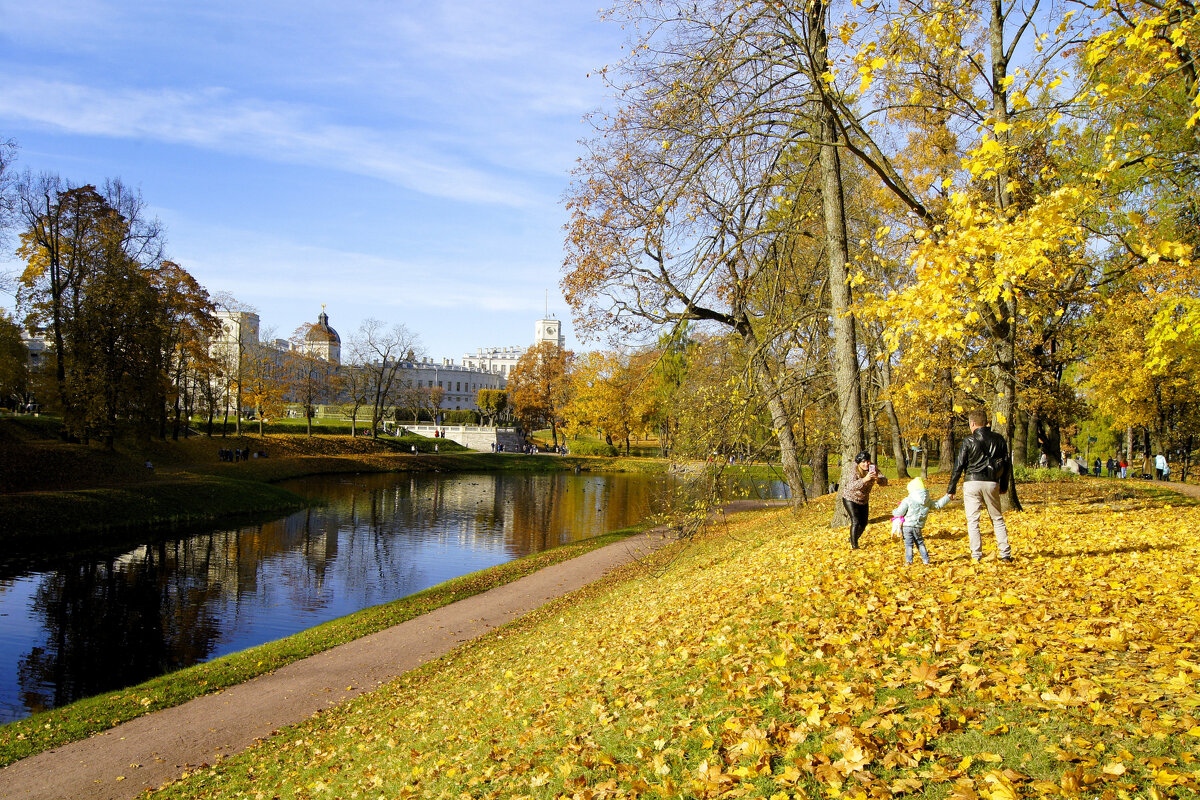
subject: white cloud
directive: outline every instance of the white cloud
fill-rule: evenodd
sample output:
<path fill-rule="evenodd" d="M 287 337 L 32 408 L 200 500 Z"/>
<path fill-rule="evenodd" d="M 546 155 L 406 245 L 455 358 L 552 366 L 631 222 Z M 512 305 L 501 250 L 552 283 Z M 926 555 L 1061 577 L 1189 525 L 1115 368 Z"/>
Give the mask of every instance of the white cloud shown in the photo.
<path fill-rule="evenodd" d="M 532 189 L 517 181 L 462 164 L 420 142 L 391 140 L 380 131 L 323 122 L 309 109 L 281 102 L 257 102 L 238 98 L 226 89 L 212 88 L 200 91 L 123 89 L 110 91 L 67 82 L 24 79 L 12 75 L 0 78 L 0 116 L 70 134 L 152 140 L 354 173 L 375 177 L 424 194 L 475 203 L 523 206 L 538 201 Z"/>

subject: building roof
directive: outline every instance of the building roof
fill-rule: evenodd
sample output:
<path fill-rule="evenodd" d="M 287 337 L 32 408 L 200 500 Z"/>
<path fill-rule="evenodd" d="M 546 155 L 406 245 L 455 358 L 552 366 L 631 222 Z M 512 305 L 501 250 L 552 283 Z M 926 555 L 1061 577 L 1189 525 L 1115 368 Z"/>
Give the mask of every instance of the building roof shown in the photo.
<path fill-rule="evenodd" d="M 329 326 L 327 314 L 324 311 L 319 315 L 318 322 L 309 329 L 305 336 L 306 341 L 311 342 L 325 342 L 340 345 L 340 337 L 336 330 Z"/>

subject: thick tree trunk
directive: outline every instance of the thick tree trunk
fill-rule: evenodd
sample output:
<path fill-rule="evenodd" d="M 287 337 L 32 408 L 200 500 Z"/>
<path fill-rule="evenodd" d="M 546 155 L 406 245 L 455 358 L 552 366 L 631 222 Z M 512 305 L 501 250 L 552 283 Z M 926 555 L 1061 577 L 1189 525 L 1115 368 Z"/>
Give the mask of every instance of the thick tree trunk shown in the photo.
<path fill-rule="evenodd" d="M 1046 454 L 1051 465 L 1062 466 L 1061 432 L 1057 420 L 1039 417 L 1037 421 L 1038 429 L 1038 441 L 1041 451 Z"/>
<path fill-rule="evenodd" d="M 827 444 L 821 444 L 814 449 L 811 460 L 811 467 L 813 476 L 811 493 L 815 497 L 829 493 L 829 472 L 828 467 L 829 449 Z"/>
<path fill-rule="evenodd" d="M 852 298 L 849 282 L 849 254 L 839 149 L 839 133 L 830 99 L 823 97 L 817 110 L 820 142 L 819 161 L 825 247 L 829 276 L 834 352 L 834 382 L 839 411 L 838 445 L 842 464 L 839 488 L 846 485 L 855 467 L 854 455 L 865 446 L 855 321 L 850 312 Z M 816 0 L 809 7 L 810 47 L 815 84 L 821 85 L 827 69 L 827 7 L 822 0 Z M 836 504 L 831 526 L 838 527 L 848 524 L 848 516 L 841 502 Z"/>
<path fill-rule="evenodd" d="M 1016 424 L 1013 441 L 1012 456 L 1014 466 L 1027 466 L 1028 437 L 1029 431 L 1029 415 L 1018 411 L 1016 417 Z"/>
<path fill-rule="evenodd" d="M 941 474 L 948 474 L 952 473 L 956 456 L 954 442 L 954 436 L 953 419 L 951 416 L 944 429 L 942 435 L 939 441 L 939 461 L 938 472 Z"/>

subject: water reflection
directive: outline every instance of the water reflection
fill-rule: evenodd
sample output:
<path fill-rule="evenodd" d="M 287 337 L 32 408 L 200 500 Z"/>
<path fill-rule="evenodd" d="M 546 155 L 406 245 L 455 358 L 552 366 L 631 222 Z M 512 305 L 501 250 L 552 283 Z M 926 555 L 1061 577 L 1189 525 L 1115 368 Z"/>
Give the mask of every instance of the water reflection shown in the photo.
<path fill-rule="evenodd" d="M 294 482 L 287 488 L 328 503 L 270 522 L 169 537 L 147 530 L 146 544 L 127 551 L 0 573 L 0 723 L 284 636 L 363 608 L 405 596 L 449 579 L 534 552 L 627 526 L 665 509 L 673 486 L 665 476 L 540 474 L 420 475 L 315 477 Z"/>

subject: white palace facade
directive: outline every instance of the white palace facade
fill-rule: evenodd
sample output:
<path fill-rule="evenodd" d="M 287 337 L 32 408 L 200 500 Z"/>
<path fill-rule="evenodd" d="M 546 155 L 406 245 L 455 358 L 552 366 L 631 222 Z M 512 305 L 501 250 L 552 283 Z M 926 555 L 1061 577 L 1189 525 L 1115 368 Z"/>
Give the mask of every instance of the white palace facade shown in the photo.
<path fill-rule="evenodd" d="M 479 348 L 476 354 L 463 355 L 462 364 L 456 364 L 453 358 L 445 358 L 440 361 L 426 357 L 401 361 L 399 377 L 401 385 L 419 388 L 439 388 L 443 390 L 441 410 L 479 410 L 476 401 L 480 389 L 504 389 L 509 375 L 526 349 L 522 347 Z M 248 347 L 267 347 L 281 354 L 298 348 L 296 344 L 280 339 L 269 342 L 259 342 L 260 319 L 256 313 L 243 311 L 220 311 L 217 315 L 221 322 L 221 332 L 209 349 L 219 357 L 231 358 L 233 354 Z M 337 331 L 330 326 L 328 317 L 323 310 L 317 322 L 309 328 L 301 348 L 329 363 L 333 369 L 341 369 L 341 341 Z M 535 343 L 552 342 L 560 347 L 566 346 L 561 321 L 548 315 L 535 323 Z"/>

